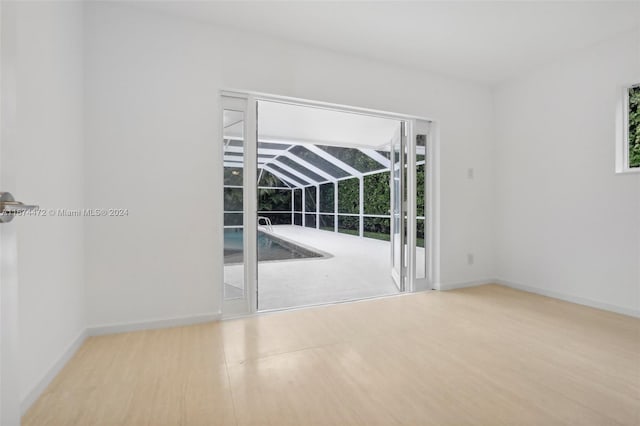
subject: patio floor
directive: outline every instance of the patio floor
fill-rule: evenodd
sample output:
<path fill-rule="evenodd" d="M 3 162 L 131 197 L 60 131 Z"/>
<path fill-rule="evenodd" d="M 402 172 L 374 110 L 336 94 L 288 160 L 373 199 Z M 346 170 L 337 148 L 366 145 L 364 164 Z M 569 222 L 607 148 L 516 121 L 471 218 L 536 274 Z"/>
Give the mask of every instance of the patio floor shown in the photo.
<path fill-rule="evenodd" d="M 278 309 L 352 300 L 399 293 L 391 278 L 390 267 L 390 242 L 290 225 L 273 226 L 273 233 L 277 236 L 296 242 L 304 246 L 328 253 L 332 257 L 322 258 L 259 262 L 258 268 L 259 310 Z M 241 272 L 242 265 L 225 265 L 225 274 L 227 282 L 234 282 L 233 276 Z M 228 285 L 227 290 L 234 290 Z"/>

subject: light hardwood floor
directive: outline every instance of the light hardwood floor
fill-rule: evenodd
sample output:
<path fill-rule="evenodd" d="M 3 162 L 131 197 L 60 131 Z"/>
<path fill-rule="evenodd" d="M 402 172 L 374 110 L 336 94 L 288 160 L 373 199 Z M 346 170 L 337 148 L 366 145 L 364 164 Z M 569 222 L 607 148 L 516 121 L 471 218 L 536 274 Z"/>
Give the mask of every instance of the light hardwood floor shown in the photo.
<path fill-rule="evenodd" d="M 89 338 L 23 419 L 23 425 L 395 425 L 594 425 L 640 425 L 640 320 L 497 286 L 492 285 L 447 292 L 432 292 L 265 315 L 224 322 Z"/>

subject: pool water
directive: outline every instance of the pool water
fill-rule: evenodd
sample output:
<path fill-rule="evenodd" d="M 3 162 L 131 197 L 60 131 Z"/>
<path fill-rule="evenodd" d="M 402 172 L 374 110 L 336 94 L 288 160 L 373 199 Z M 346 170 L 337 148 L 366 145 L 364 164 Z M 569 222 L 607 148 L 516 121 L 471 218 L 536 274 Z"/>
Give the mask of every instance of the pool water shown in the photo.
<path fill-rule="evenodd" d="M 257 242 L 259 262 L 268 261 L 286 260 L 323 257 L 323 254 L 314 251 L 278 237 L 258 230 Z M 224 229 L 224 264 L 243 263 L 243 229 L 240 228 Z"/>

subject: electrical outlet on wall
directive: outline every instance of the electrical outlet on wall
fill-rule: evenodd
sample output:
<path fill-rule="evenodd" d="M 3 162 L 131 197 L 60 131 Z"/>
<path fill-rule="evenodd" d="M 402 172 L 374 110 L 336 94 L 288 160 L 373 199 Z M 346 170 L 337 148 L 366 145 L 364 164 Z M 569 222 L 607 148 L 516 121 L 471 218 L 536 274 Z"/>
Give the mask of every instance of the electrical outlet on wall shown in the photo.
<path fill-rule="evenodd" d="M 467 178 L 470 179 L 474 179 L 474 168 L 468 168 L 467 171 Z"/>
<path fill-rule="evenodd" d="M 468 265 L 473 265 L 474 263 L 474 254 L 472 253 L 468 253 L 467 256 L 467 261 Z"/>

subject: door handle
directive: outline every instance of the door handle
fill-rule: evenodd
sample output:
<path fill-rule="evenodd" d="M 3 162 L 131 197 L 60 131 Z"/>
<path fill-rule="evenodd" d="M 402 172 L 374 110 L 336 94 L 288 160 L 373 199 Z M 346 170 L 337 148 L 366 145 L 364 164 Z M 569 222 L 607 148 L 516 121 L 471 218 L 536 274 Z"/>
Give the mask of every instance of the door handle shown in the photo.
<path fill-rule="evenodd" d="M 0 192 L 0 223 L 7 223 L 12 221 L 16 214 L 21 212 L 38 209 L 40 207 L 36 205 L 27 205 L 21 202 L 15 200 L 10 192 Z"/>

